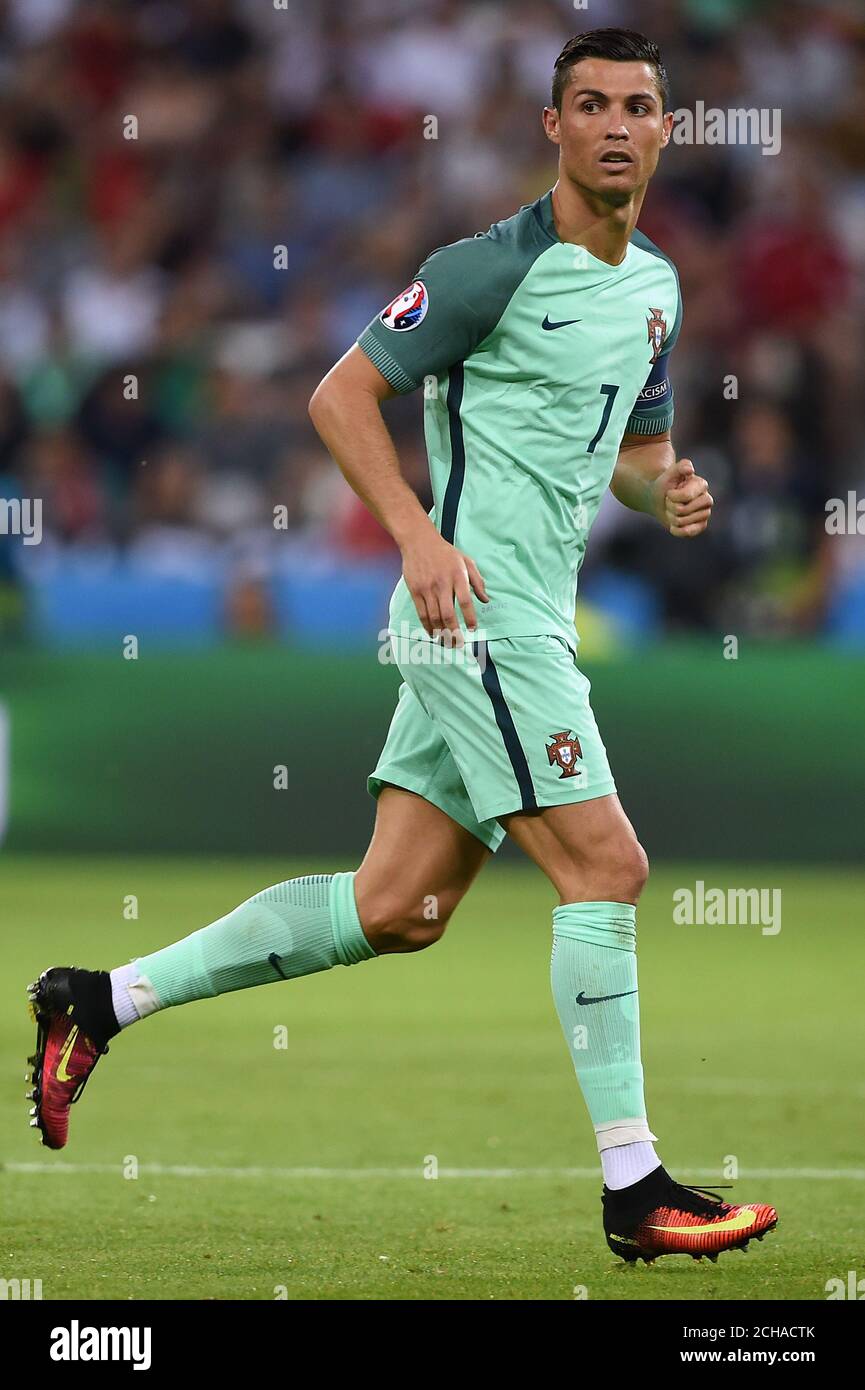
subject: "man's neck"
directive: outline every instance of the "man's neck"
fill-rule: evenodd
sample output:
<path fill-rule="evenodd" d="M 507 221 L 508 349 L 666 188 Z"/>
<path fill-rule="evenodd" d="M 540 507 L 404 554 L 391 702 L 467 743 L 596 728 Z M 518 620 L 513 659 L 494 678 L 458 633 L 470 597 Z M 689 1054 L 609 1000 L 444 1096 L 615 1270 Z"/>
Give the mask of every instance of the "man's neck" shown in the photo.
<path fill-rule="evenodd" d="M 645 195 L 645 189 L 640 189 L 625 205 L 614 207 L 561 177 L 552 189 L 552 212 L 558 236 L 563 241 L 583 246 L 594 256 L 614 266 L 622 263 Z"/>

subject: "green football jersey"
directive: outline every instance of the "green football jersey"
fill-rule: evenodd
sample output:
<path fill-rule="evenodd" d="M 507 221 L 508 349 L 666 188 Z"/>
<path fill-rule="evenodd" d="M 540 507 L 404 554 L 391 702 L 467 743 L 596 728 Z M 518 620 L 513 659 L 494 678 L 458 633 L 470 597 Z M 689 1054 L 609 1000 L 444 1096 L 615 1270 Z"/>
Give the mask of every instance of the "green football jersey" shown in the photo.
<path fill-rule="evenodd" d="M 424 425 L 434 503 L 431 514 L 443 537 L 476 560 L 491 601 L 475 604 L 480 627 L 487 638 L 558 634 L 573 647 L 577 579 L 588 535 L 613 472 L 623 433 L 660 434 L 671 426 L 674 405 L 665 367 L 681 323 L 681 296 L 675 266 L 643 234 L 634 231 L 621 264 L 612 266 L 556 234 L 551 191 L 486 231 L 434 251 L 419 268 L 415 281 L 360 334 L 359 345 L 398 393 L 424 386 Z M 390 624 L 421 630 L 414 604 L 402 578 L 391 599 Z"/>

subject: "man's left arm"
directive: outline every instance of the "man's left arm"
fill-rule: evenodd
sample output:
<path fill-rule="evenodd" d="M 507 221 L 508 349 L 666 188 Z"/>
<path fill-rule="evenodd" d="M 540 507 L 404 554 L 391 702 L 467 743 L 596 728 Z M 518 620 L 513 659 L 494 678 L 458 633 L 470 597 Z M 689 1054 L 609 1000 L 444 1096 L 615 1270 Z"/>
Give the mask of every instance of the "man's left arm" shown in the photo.
<path fill-rule="evenodd" d="M 613 495 L 625 506 L 654 516 L 672 536 L 693 538 L 706 530 L 713 504 L 706 480 L 697 475 L 690 459 L 677 459 L 670 439 L 674 415 L 674 395 L 669 373 L 671 352 L 677 340 L 682 318 L 680 296 L 673 328 L 665 338 L 662 348 L 636 401 L 627 422 L 610 486 Z"/>
<path fill-rule="evenodd" d="M 691 460 L 684 458 L 677 461 L 669 430 L 650 437 L 626 433 L 623 437 L 610 485 L 613 494 L 625 507 L 654 516 L 674 537 L 695 537 L 705 531 L 710 519 L 713 502 L 706 479 L 697 475 Z"/>

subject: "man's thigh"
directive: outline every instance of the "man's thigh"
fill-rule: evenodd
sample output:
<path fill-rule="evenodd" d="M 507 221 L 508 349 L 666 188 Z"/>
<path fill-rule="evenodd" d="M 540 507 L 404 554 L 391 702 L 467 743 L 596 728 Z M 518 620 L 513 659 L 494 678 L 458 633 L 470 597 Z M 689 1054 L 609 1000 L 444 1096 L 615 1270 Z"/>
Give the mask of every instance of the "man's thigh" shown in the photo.
<path fill-rule="evenodd" d="M 375 826 L 371 842 L 355 877 L 356 901 L 361 922 L 413 919 L 447 920 L 492 852 L 473 834 L 423 797 L 397 786 L 382 785 L 378 796 Z"/>
<path fill-rule="evenodd" d="M 529 813 L 519 813 L 502 818 L 508 835 L 545 874 L 558 892 L 562 903 L 585 902 L 637 903 L 648 869 L 648 861 L 616 794 L 573 804 L 555 806 Z"/>

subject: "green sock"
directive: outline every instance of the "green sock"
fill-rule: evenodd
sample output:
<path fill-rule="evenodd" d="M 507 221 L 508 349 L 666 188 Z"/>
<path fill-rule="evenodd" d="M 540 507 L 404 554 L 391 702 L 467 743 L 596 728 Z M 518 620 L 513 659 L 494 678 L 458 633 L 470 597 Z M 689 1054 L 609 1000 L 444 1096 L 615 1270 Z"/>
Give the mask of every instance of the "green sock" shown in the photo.
<path fill-rule="evenodd" d="M 556 1006 L 581 1089 L 593 1123 L 599 1148 L 656 1139 L 647 1125 L 640 1047 L 636 957 L 636 910 L 633 905 L 605 902 L 564 904 L 554 910 L 551 982 Z"/>
<path fill-rule="evenodd" d="M 319 972 L 338 964 L 350 965 L 376 956 L 361 928 L 354 897 L 354 872 L 298 878 L 274 885 L 253 896 L 225 916 L 173 944 L 133 961 L 124 984 L 138 1018 L 157 1010 L 232 991 Z"/>

